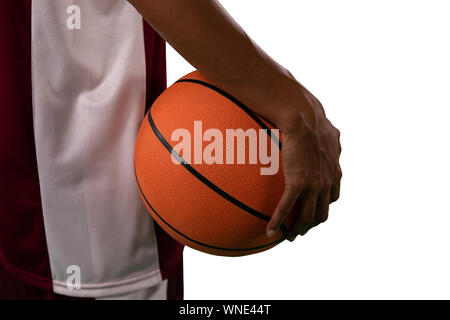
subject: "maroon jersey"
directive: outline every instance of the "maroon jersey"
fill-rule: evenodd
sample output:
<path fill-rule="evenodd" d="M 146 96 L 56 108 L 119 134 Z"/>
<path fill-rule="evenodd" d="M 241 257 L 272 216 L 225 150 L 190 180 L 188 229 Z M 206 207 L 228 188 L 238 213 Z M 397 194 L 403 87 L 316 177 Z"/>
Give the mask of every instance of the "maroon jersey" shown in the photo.
<path fill-rule="evenodd" d="M 11 273 L 32 284 L 64 295 L 79 296 L 109 295 L 154 285 L 169 275 L 181 259 L 182 247 L 156 226 L 140 200 L 133 173 L 133 154 L 136 135 L 147 108 L 166 87 L 165 60 L 165 43 L 126 0 L 15 0 L 0 2 L 0 264 Z M 68 286 L 68 280 L 75 270 L 80 274 L 80 286 L 75 289 Z"/>

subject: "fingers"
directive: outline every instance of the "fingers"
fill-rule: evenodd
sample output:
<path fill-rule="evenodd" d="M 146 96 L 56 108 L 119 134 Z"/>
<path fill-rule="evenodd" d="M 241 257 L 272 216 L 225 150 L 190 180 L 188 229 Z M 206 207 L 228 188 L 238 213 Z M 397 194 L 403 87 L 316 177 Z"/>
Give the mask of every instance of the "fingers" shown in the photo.
<path fill-rule="evenodd" d="M 338 200 L 340 195 L 340 180 L 339 180 L 332 186 L 330 194 L 330 202 L 328 203 L 332 203 Z"/>
<path fill-rule="evenodd" d="M 298 234 L 303 235 L 307 232 L 312 228 L 318 224 L 315 218 L 316 214 L 316 210 L 318 198 L 318 193 L 310 190 L 302 200 L 300 207 L 300 212 L 298 213 L 298 217 L 291 229 L 287 239 L 291 241 L 295 239 Z"/>
<path fill-rule="evenodd" d="M 286 238 L 290 241 L 292 242 L 296 239 L 298 235 L 304 236 L 309 230 L 317 226 L 318 224 L 316 223 L 312 223 L 314 224 L 311 224 L 304 226 L 303 225 L 296 228 L 300 231 L 298 231 L 289 233 Z"/>
<path fill-rule="evenodd" d="M 330 202 L 331 192 L 323 192 L 316 197 L 315 193 L 311 193 L 310 192 L 311 196 L 305 197 L 304 201 L 308 201 L 308 203 L 302 204 L 300 207 L 300 215 L 298 219 L 293 226 L 287 238 L 290 241 L 294 241 L 299 234 L 303 236 L 311 229 L 324 222 L 328 219 L 329 206 Z"/>
<path fill-rule="evenodd" d="M 302 187 L 299 185 L 294 185 L 286 184 L 284 192 L 277 207 L 274 212 L 271 219 L 268 223 L 266 231 L 268 237 L 274 236 L 276 232 L 280 227 L 283 222 L 291 211 L 294 205 L 302 190 Z"/>
<path fill-rule="evenodd" d="M 308 189 L 305 195 L 295 203 L 295 210 L 294 214 L 298 214 L 298 217 L 291 228 L 287 238 L 290 241 L 294 241 L 299 234 L 303 236 L 311 229 L 324 222 L 328 219 L 329 207 L 330 203 L 337 200 L 339 198 L 340 186 L 340 180 L 334 186 L 326 188 L 326 191 L 319 192 L 314 189 Z M 292 206 L 285 217 L 283 217 L 283 221 L 292 210 Z"/>
<path fill-rule="evenodd" d="M 301 213 L 301 209 L 303 197 L 300 196 L 297 200 L 290 214 L 297 215 L 298 215 Z M 290 228 L 289 233 L 286 238 L 290 241 L 294 241 L 297 235 L 292 234 L 291 232 L 292 228 Z M 304 193 L 306 193 L 305 190 Z"/>
<path fill-rule="evenodd" d="M 337 173 L 336 182 L 332 185 L 331 192 L 330 203 L 332 203 L 338 200 L 340 195 L 340 184 L 342 176 L 342 171 L 340 166 L 338 164 L 337 169 Z"/>
<path fill-rule="evenodd" d="M 318 224 L 325 222 L 328 218 L 329 206 L 330 202 L 331 192 L 327 192 L 320 194 L 317 201 L 317 207 L 316 211 L 315 220 Z"/>

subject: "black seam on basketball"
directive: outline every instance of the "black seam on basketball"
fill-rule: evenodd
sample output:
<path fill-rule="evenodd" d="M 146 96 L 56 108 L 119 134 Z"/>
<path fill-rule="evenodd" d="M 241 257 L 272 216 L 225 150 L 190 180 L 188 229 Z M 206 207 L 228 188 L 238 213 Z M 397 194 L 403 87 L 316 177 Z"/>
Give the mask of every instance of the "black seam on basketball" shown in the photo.
<path fill-rule="evenodd" d="M 217 186 L 196 170 L 181 157 L 172 147 L 163 136 L 159 130 L 156 126 L 151 115 L 151 106 L 148 115 L 148 120 L 151 127 L 155 135 L 160 141 L 167 150 L 172 155 L 179 161 L 182 166 L 186 169 L 199 180 L 211 189 L 221 196 L 246 212 L 256 217 L 265 221 L 268 221 L 272 218 L 248 206 L 232 196 Z M 283 223 L 280 228 L 285 237 L 288 233 L 286 226 Z"/>
<path fill-rule="evenodd" d="M 219 247 L 203 243 L 187 236 L 172 226 L 159 215 L 149 202 L 141 187 L 135 170 L 135 176 L 138 188 L 142 196 L 150 209 L 157 215 L 160 220 L 176 233 L 190 241 L 199 245 L 218 250 L 231 251 L 251 251 L 261 249 L 265 247 L 271 246 L 281 242 L 285 240 L 285 236 L 284 236 L 277 240 L 267 244 L 255 247 L 247 248 L 227 248 Z"/>
<path fill-rule="evenodd" d="M 261 128 L 266 129 L 267 133 L 280 149 L 282 145 L 278 138 L 274 135 L 272 131 L 264 122 L 243 103 L 230 94 L 215 86 L 209 83 L 200 80 L 194 79 L 182 79 L 175 82 L 175 83 L 179 83 L 186 82 L 195 83 L 206 87 L 220 94 L 231 101 L 244 111 L 248 115 L 255 121 L 259 124 Z"/>

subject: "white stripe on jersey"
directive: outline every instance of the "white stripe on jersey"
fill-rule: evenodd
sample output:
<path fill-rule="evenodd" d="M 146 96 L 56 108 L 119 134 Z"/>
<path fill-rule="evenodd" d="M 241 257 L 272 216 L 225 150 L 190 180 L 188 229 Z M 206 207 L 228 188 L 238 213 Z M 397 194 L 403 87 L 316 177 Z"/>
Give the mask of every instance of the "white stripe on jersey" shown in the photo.
<path fill-rule="evenodd" d="M 75 296 L 105 296 L 151 286 L 161 281 L 153 221 L 140 200 L 134 178 L 133 155 L 135 140 L 140 122 L 144 118 L 146 82 L 145 57 L 142 18 L 126 0 L 40 0 L 32 2 L 32 50 L 33 108 L 36 149 L 45 227 L 55 293 Z M 75 275 L 66 273 L 77 268 L 81 271 L 81 290 L 70 290 L 66 285 L 67 280 L 73 280 Z"/>

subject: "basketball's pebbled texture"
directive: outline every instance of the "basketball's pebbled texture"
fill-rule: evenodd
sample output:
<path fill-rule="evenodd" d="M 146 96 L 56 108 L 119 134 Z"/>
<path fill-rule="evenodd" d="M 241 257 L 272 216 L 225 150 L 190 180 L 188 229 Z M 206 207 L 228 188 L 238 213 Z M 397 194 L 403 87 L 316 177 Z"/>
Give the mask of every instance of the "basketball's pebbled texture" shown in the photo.
<path fill-rule="evenodd" d="M 150 109 L 139 130 L 135 151 L 135 172 L 138 186 L 143 202 L 157 223 L 176 240 L 195 249 L 212 254 L 227 256 L 240 256 L 264 251 L 283 241 L 287 226 L 283 225 L 280 231 L 272 238 L 268 238 L 265 232 L 267 224 L 283 192 L 284 181 L 281 167 L 276 175 L 260 175 L 260 169 L 263 165 L 259 164 L 194 164 L 194 153 L 190 163 L 174 164 L 171 158 L 172 147 L 176 145 L 178 141 L 171 141 L 172 131 L 182 128 L 191 131 L 193 145 L 194 121 L 202 120 L 203 132 L 210 128 L 217 128 L 225 135 L 225 129 L 249 129 L 274 128 L 272 124 L 254 114 L 234 98 L 213 85 L 197 71 L 185 76 L 162 93 Z M 273 136 L 274 141 L 281 147 L 277 137 Z M 204 147 L 211 142 L 202 142 Z M 268 145 L 272 137 L 268 136 Z"/>

